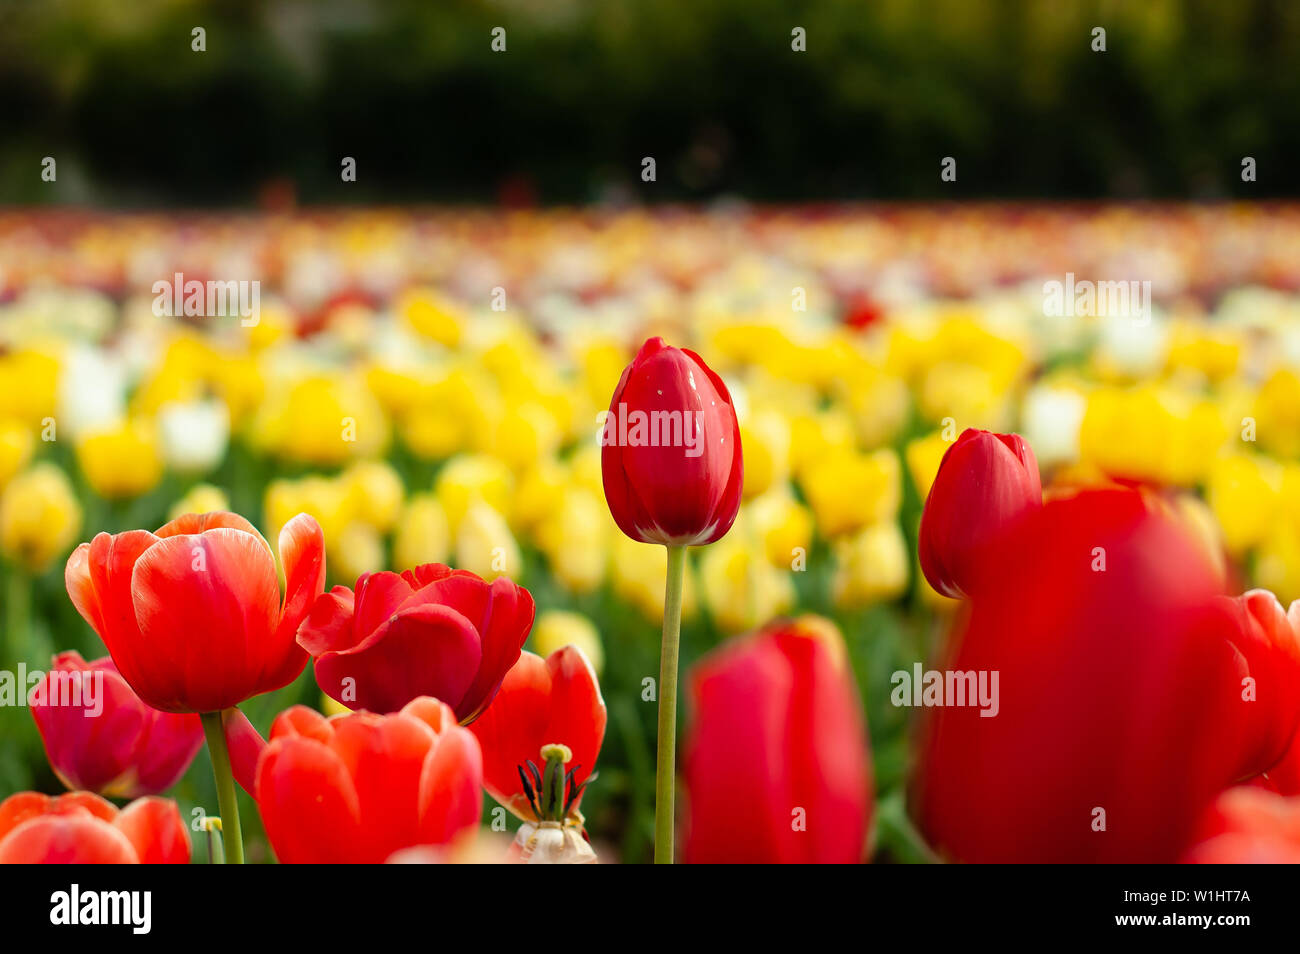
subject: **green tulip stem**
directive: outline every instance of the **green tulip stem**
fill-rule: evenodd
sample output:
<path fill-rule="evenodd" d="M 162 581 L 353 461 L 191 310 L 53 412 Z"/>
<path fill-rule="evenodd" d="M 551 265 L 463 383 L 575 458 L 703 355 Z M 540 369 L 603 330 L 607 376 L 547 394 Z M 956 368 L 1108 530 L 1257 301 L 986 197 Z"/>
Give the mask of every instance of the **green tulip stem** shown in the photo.
<path fill-rule="evenodd" d="M 226 864 L 243 864 L 242 837 L 235 784 L 223 726 L 223 712 L 208 712 L 200 715 L 213 768 L 217 791 L 223 844 Z"/>
<path fill-rule="evenodd" d="M 655 825 L 655 845 L 654 860 L 656 864 L 672 864 L 674 859 L 675 758 L 678 669 L 681 612 L 686 549 L 683 545 L 667 546 L 667 572 L 660 667 L 657 748 Z"/>

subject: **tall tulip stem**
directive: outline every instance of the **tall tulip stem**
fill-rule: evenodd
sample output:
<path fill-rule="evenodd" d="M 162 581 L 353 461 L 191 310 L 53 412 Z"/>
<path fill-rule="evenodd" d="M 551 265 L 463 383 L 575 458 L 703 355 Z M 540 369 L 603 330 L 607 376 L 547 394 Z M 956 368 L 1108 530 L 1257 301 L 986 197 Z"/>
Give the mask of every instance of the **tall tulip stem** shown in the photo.
<path fill-rule="evenodd" d="M 667 546 L 667 571 L 660 667 L 657 748 L 655 825 L 655 845 L 654 860 L 656 864 L 672 864 L 674 859 L 675 758 L 678 667 L 681 610 L 686 552 L 685 545 Z"/>
<path fill-rule="evenodd" d="M 223 712 L 208 712 L 200 715 L 213 768 L 217 791 L 223 844 L 226 863 L 243 864 L 243 847 L 235 784 L 223 726 Z"/>

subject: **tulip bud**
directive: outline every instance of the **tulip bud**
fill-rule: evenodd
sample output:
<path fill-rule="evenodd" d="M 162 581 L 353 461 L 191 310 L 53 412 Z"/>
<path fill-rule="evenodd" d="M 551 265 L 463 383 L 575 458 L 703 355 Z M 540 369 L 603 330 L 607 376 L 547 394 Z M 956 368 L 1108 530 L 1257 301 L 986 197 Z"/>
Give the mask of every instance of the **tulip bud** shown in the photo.
<path fill-rule="evenodd" d="M 923 512 L 918 543 L 921 566 L 928 581 L 940 594 L 957 598 L 971 595 L 982 573 L 989 544 L 1022 516 L 1042 505 L 1041 482 L 1033 452 L 1019 435 L 1001 435 L 967 428 L 946 453 L 931 488 Z"/>
<path fill-rule="evenodd" d="M 693 352 L 669 347 L 658 337 L 647 340 L 618 383 L 601 434 L 603 487 L 610 510 L 623 533 L 637 541 L 667 545 L 700 545 L 714 542 L 728 532 L 738 512 L 744 478 L 738 421 L 726 384 Z"/>

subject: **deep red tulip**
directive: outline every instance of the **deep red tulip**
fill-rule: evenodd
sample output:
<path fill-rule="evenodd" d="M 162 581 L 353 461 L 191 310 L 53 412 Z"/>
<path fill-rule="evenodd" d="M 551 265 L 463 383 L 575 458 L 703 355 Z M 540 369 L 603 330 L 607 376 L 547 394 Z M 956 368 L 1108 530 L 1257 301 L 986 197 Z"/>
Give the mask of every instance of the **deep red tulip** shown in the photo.
<path fill-rule="evenodd" d="M 1204 810 L 1226 786 L 1268 768 L 1280 734 L 1265 725 L 1263 703 L 1243 699 L 1243 679 L 1256 676 L 1261 694 L 1271 695 L 1296 677 L 1281 653 L 1264 652 L 1255 637 L 1244 638 L 1229 602 L 1219 597 L 1219 574 L 1191 531 L 1159 502 L 1138 490 L 1105 488 L 1050 500 L 987 554 L 998 571 L 983 582 L 939 661 L 943 673 L 999 673 L 999 701 L 993 718 L 971 705 L 934 706 L 923 710 L 913 809 L 932 846 L 951 859 L 969 862 L 1168 862 L 1179 858 Z"/>
<path fill-rule="evenodd" d="M 1258 787 L 1244 786 L 1224 791 L 1202 820 L 1195 843 L 1182 860 L 1188 863 L 1217 864 L 1300 864 L 1300 798 L 1286 798 Z"/>
<path fill-rule="evenodd" d="M 315 660 L 315 675 L 323 692 L 350 708 L 386 713 L 397 711 L 418 696 L 429 695 L 451 705 L 461 722 L 473 721 L 492 700 L 511 666 L 516 662 L 533 623 L 535 607 L 530 593 L 504 577 L 489 583 L 467 570 L 455 570 L 440 564 L 426 564 L 401 573 L 381 572 L 360 576 L 355 591 L 340 585 L 318 598 L 298 636 L 299 643 Z"/>
<path fill-rule="evenodd" d="M 606 727 L 607 713 L 594 670 L 582 650 L 570 645 L 557 650 L 545 659 L 531 652 L 523 652 L 504 680 L 495 701 L 470 728 L 481 743 L 484 762 L 484 787 L 496 800 L 524 821 L 539 821 L 531 800 L 524 791 L 519 769 L 529 760 L 540 767 L 544 762 L 539 753 L 544 745 L 559 744 L 570 749 L 571 758 L 565 769 L 573 774 L 575 788 L 584 784 L 594 770 Z M 570 807 L 571 814 L 578 811 L 581 796 L 578 792 Z"/>
<path fill-rule="evenodd" d="M 625 534 L 641 542 L 669 545 L 702 545 L 718 540 L 730 530 L 739 509 L 743 480 L 742 454 L 737 417 L 726 386 L 695 352 L 669 347 L 658 337 L 647 340 L 622 376 L 615 391 L 601 437 L 604 493 L 614 519 Z"/>
<path fill-rule="evenodd" d="M 88 663 L 74 650 L 54 656 L 52 667 L 31 694 L 29 704 L 54 772 L 70 790 L 82 789 L 114 797 L 130 799 L 161 793 L 173 786 L 185 772 L 203 742 L 202 726 L 197 715 L 165 713 L 146 705 L 119 674 L 109 656 Z"/>
<path fill-rule="evenodd" d="M 279 547 L 288 585 L 282 602 L 274 557 L 268 544 L 250 523 L 234 513 L 216 512 L 201 515 L 189 514 L 167 524 L 155 534 L 140 529 L 114 535 L 103 533 L 76 548 L 68 561 L 64 579 L 73 604 L 104 641 L 121 676 L 147 704 L 167 712 L 212 712 L 231 707 L 249 697 L 283 687 L 299 675 L 308 657 L 294 640 L 298 626 L 325 585 L 324 537 L 315 519 L 303 513 L 292 519 L 279 534 Z"/>
<path fill-rule="evenodd" d="M 694 863 L 855 863 L 863 858 L 872 805 L 869 744 L 843 641 L 831 623 L 813 617 L 773 625 L 752 636 L 729 642 L 697 664 L 689 677 L 694 716 L 686 744 L 685 773 L 689 807 L 685 859 Z"/>
<path fill-rule="evenodd" d="M 1017 434 L 1005 435 L 967 428 L 945 453 L 923 509 L 918 545 L 921 568 L 932 587 L 945 596 L 959 598 L 972 595 L 982 578 L 1000 572 L 989 564 L 987 557 L 991 544 L 1027 514 L 1042 506 L 1042 490 L 1036 459 L 1028 444 Z"/>
<path fill-rule="evenodd" d="M 443 845 L 476 828 L 482 812 L 482 762 L 478 742 L 470 732 L 458 725 L 450 707 L 424 696 L 413 701 L 396 714 L 383 716 L 361 711 L 328 719 L 300 705 L 278 715 L 256 770 L 256 794 L 269 842 L 281 863 L 381 863 L 398 850 L 421 845 Z"/>
<path fill-rule="evenodd" d="M 190 841 L 175 801 L 154 797 L 139 798 L 120 811 L 113 804 L 89 792 L 75 792 L 53 797 L 34 792 L 21 792 L 0 803 L 0 863 L 135 864 L 187 864 L 190 859 Z"/>

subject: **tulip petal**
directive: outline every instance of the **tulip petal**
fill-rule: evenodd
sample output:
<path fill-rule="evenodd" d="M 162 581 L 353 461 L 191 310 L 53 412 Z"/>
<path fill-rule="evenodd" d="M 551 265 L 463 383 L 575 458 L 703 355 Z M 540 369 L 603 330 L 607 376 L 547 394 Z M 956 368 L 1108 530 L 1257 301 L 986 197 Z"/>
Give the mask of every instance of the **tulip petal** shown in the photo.
<path fill-rule="evenodd" d="M 419 842 L 426 844 L 444 845 L 462 831 L 476 827 L 479 823 L 482 811 L 480 788 L 483 777 L 482 756 L 478 740 L 467 729 L 454 725 L 436 739 L 423 764 L 419 784 Z"/>
<path fill-rule="evenodd" d="M 272 740 L 259 763 L 257 774 L 257 799 L 267 836 L 280 862 L 288 864 L 315 863 L 349 863 L 357 861 L 355 851 L 360 832 L 360 805 L 351 777 L 339 756 L 328 746 L 311 738 L 291 736 Z"/>
<path fill-rule="evenodd" d="M 147 864 L 188 864 L 191 856 L 191 846 L 189 836 L 175 800 L 155 797 L 145 797 L 136 800 L 124 808 L 113 823 L 130 841 L 140 862 Z"/>

